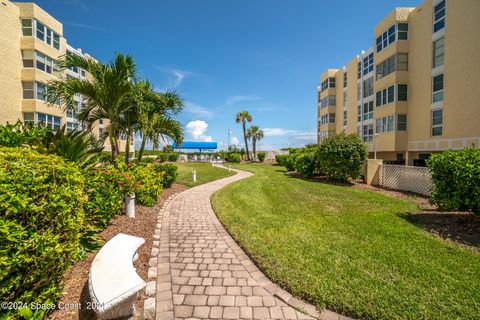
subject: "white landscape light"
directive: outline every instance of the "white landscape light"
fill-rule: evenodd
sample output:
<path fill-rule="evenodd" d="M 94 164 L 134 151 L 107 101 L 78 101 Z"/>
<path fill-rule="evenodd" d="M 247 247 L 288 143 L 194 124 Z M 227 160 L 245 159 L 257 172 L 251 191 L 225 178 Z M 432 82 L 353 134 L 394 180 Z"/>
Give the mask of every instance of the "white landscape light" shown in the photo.
<path fill-rule="evenodd" d="M 192 171 L 192 178 L 193 182 L 196 182 L 197 178 L 197 174 L 196 171 Z"/>

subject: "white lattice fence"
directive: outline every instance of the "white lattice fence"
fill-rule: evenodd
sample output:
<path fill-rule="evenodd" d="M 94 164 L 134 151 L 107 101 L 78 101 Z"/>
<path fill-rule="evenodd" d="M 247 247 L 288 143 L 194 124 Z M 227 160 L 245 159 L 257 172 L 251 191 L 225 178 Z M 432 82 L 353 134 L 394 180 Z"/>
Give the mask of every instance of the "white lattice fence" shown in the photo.
<path fill-rule="evenodd" d="M 431 175 L 427 167 L 419 167 L 395 165 L 387 165 L 383 164 L 380 169 L 380 185 L 384 187 L 396 190 L 407 191 L 429 196 L 432 184 L 431 179 Z"/>

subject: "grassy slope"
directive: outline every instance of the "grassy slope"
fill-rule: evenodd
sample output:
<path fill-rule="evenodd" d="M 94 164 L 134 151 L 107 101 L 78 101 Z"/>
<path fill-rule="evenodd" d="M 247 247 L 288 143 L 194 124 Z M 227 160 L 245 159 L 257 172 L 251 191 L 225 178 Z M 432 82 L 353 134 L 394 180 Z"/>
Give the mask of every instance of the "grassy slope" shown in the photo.
<path fill-rule="evenodd" d="M 480 255 L 438 239 L 409 223 L 401 217 L 405 212 L 416 210 L 415 206 L 405 201 L 391 198 L 367 191 L 301 180 L 286 176 L 282 167 L 259 165 L 241 165 L 237 167 L 256 172 L 255 176 L 235 183 L 215 193 L 212 200 L 215 211 L 230 232 L 256 261 L 269 277 L 298 296 L 316 303 L 321 308 L 326 307 L 357 317 L 376 319 L 472 319 L 480 316 Z"/>
<path fill-rule="evenodd" d="M 235 172 L 220 168 L 214 167 L 208 163 L 175 163 L 178 167 L 178 176 L 175 183 L 183 184 L 189 187 L 193 187 L 202 184 L 216 180 L 230 176 L 235 174 Z M 197 181 L 194 183 L 192 179 L 192 172 L 194 169 L 197 173 Z"/>

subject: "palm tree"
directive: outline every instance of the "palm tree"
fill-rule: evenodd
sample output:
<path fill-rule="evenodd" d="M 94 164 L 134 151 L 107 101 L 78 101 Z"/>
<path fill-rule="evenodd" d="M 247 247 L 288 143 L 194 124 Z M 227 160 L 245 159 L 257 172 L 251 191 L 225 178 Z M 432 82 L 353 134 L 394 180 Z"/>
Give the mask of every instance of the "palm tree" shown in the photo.
<path fill-rule="evenodd" d="M 252 139 L 252 147 L 253 157 L 252 161 L 254 161 L 256 158 L 256 145 L 257 141 L 259 141 L 264 138 L 264 132 L 261 130 L 260 130 L 258 126 L 251 126 L 247 131 L 247 137 Z"/>
<path fill-rule="evenodd" d="M 247 156 L 247 160 L 250 160 L 250 156 L 249 154 L 247 137 L 246 132 L 246 123 L 247 121 L 250 122 L 252 121 L 252 118 L 248 111 L 241 111 L 236 114 L 236 123 L 242 123 L 243 134 L 244 138 L 246 152 Z"/>
<path fill-rule="evenodd" d="M 73 105 L 73 100 L 75 95 L 82 95 L 86 104 L 84 109 L 79 111 L 77 115 L 78 119 L 91 128 L 95 122 L 101 119 L 108 119 L 109 123 L 106 129 L 104 138 L 109 138 L 111 147 L 112 159 L 113 162 L 118 152 L 118 139 L 120 132 L 120 126 L 121 118 L 125 111 L 132 106 L 127 105 L 124 101 L 132 91 L 136 78 L 136 67 L 132 57 L 129 55 L 117 54 L 115 59 L 109 63 L 105 65 L 89 57 L 82 57 L 78 55 L 68 55 L 59 59 L 58 66 L 62 71 L 69 67 L 77 67 L 86 71 L 91 75 L 92 79 L 83 79 L 69 78 L 58 80 L 49 81 L 46 95 L 49 103 L 54 105 L 57 101 L 61 101 L 65 105 Z"/>
<path fill-rule="evenodd" d="M 142 100 L 139 111 L 139 131 L 141 132 L 142 140 L 138 156 L 138 160 L 142 159 L 146 143 L 149 139 L 152 143 L 154 148 L 158 148 L 162 139 L 164 142 L 166 136 L 178 144 L 182 141 L 184 135 L 182 125 L 171 117 L 179 113 L 183 108 L 183 102 L 178 94 L 175 92 L 156 93 L 151 87 L 150 83 L 147 81 L 142 83 Z"/>

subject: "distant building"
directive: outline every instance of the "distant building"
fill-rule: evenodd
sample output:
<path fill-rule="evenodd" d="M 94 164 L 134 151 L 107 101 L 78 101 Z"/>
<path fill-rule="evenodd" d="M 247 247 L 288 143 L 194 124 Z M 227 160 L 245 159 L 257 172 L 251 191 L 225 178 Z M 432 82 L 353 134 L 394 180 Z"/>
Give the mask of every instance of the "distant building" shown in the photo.
<path fill-rule="evenodd" d="M 480 50 L 480 0 L 426 0 L 416 8 L 396 8 L 375 26 L 372 39 L 373 47 L 352 59 L 342 69 L 328 69 L 321 75 L 318 89 L 318 141 L 339 132 L 356 133 L 368 144 L 371 158 L 376 150 L 378 159 L 393 160 L 411 165 L 420 163 L 432 153 L 449 149 L 459 149 L 472 144 L 480 145 L 480 62 L 478 58 Z"/>

